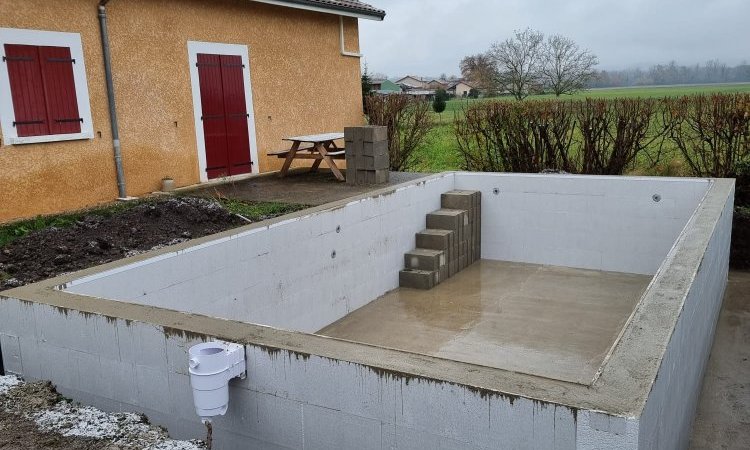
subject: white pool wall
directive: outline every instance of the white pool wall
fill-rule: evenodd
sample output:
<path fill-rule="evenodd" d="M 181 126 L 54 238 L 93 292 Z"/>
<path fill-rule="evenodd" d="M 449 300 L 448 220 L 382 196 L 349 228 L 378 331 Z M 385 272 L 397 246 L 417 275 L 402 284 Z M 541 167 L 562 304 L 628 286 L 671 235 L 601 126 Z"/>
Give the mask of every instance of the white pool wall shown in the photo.
<path fill-rule="evenodd" d="M 482 190 L 482 258 L 653 275 L 709 187 L 709 181 L 686 179 L 591 177 L 587 176 L 462 173 L 450 173 L 382 195 L 355 200 L 345 205 L 296 217 L 244 232 L 73 281 L 64 288 L 69 292 L 305 332 L 315 332 L 398 286 L 398 271 L 403 268 L 403 254 L 415 247 L 415 234 L 425 228 L 425 214 L 440 208 L 440 194 L 453 189 Z"/>
<path fill-rule="evenodd" d="M 282 345 L 298 346 L 313 340 L 331 347 L 319 354 L 299 353 L 264 345 L 263 327 L 235 323 L 235 339 L 247 340 L 248 379 L 230 383 L 230 412 L 215 421 L 215 449 L 327 449 L 331 448 L 398 449 L 448 448 L 489 450 L 500 447 L 537 449 L 614 449 L 681 448 L 686 441 L 715 323 L 725 285 L 731 227 L 731 198 L 717 205 L 721 193 L 700 211 L 698 224 L 692 219 L 657 275 L 642 305 L 644 310 L 626 330 L 637 337 L 655 329 L 669 337 L 631 348 L 620 345 L 612 357 L 619 362 L 612 376 L 618 383 L 638 372 L 645 352 L 661 363 L 642 412 L 631 415 L 618 415 L 584 407 L 570 408 L 550 402 L 479 390 L 463 383 L 409 375 L 437 363 L 429 357 L 416 369 L 383 370 L 381 364 L 393 365 L 412 356 L 363 345 L 345 358 L 335 354 L 353 345 L 319 337 L 273 330 L 274 335 L 284 336 Z M 31 379 L 50 379 L 64 396 L 111 411 L 137 411 L 146 413 L 153 423 L 166 426 L 176 438 L 203 438 L 205 430 L 194 413 L 188 376 L 187 349 L 203 340 L 173 327 L 196 327 L 207 322 L 222 330 L 225 321 L 130 305 L 121 308 L 141 317 L 137 321 L 70 309 L 70 304 L 83 305 L 95 312 L 99 302 L 110 311 L 122 309 L 109 303 L 52 289 L 41 283 L 0 294 L 0 339 L 6 371 Z M 546 396 L 545 389 L 528 380 L 525 389 L 517 385 L 508 391 L 529 390 Z M 619 405 L 624 395 L 640 396 L 640 384 L 612 401 Z M 597 382 L 601 385 L 611 379 L 608 368 Z M 169 252 L 155 261 L 174 257 Z M 137 285 L 136 279 L 123 279 Z"/>
<path fill-rule="evenodd" d="M 480 189 L 482 193 L 482 258 L 489 259 L 651 275 L 655 273 L 708 189 L 710 181 L 703 179 L 688 179 L 637 177 L 526 175 L 483 173 L 456 173 L 455 178 L 455 189 Z M 659 195 L 659 201 L 655 203 L 653 195 Z"/>
<path fill-rule="evenodd" d="M 688 277 L 679 277 L 677 271 L 657 274 L 653 291 L 668 294 L 668 285 L 673 288 L 689 284 L 689 290 L 682 300 L 683 307 L 663 355 L 657 376 L 652 386 L 640 419 L 639 449 L 688 448 L 692 426 L 723 300 L 729 272 L 729 258 L 731 243 L 734 190 L 725 204 L 710 206 L 721 211 L 721 217 L 713 228 L 704 222 L 690 225 L 677 252 L 670 254 L 676 265 L 694 255 L 703 255 L 697 271 Z M 698 244 L 707 235 L 712 236 L 707 246 L 703 247 Z M 665 266 L 672 263 L 668 256 Z"/>
<path fill-rule="evenodd" d="M 453 189 L 453 174 L 447 174 L 420 183 L 412 184 L 385 195 L 354 200 L 344 206 L 297 217 L 207 243 L 69 283 L 65 291 L 87 295 L 306 332 L 315 332 L 398 286 L 398 273 L 403 267 L 403 254 L 415 247 L 415 234 L 425 228 L 425 214 L 440 208 L 440 194 Z"/>

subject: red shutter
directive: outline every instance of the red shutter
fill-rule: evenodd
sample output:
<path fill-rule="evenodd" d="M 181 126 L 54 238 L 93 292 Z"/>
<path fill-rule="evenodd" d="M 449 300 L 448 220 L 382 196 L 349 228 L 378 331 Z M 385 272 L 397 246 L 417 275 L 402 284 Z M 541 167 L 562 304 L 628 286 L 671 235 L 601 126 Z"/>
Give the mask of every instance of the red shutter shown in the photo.
<path fill-rule="evenodd" d="M 10 82 L 12 99 L 15 116 L 14 123 L 19 137 L 65 134 L 80 133 L 82 120 L 79 114 L 73 72 L 73 61 L 69 47 L 36 46 L 9 44 L 4 44 Z"/>
<path fill-rule="evenodd" d="M 63 134 L 80 133 L 82 120 L 79 114 L 73 72 L 73 67 L 75 63 L 71 57 L 70 49 L 66 47 L 45 47 L 39 47 L 39 53 L 42 77 L 45 89 L 48 121 L 51 134 Z"/>
<path fill-rule="evenodd" d="M 5 60 L 8 70 L 14 113 L 14 123 L 18 137 L 46 135 L 50 134 L 45 101 L 43 81 L 39 61 L 39 49 L 35 46 L 4 44 Z"/>

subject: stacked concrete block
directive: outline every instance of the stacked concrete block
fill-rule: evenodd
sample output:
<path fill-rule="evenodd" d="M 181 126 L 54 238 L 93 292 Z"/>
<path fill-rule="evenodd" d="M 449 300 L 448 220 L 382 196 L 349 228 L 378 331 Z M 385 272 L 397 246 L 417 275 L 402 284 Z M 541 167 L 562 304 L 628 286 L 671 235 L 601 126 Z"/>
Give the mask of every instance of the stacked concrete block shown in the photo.
<path fill-rule="evenodd" d="M 400 286 L 422 289 L 429 289 L 459 272 L 481 258 L 481 192 L 457 190 L 442 194 L 441 201 L 442 209 L 426 214 L 426 229 L 416 235 L 416 249 L 405 254 L 405 268 L 400 278 Z M 425 272 L 418 274 L 414 271 Z"/>
<path fill-rule="evenodd" d="M 455 190 L 442 194 L 441 199 L 441 206 L 444 208 L 459 209 L 467 212 L 467 220 L 464 230 L 464 240 L 461 245 L 462 247 L 461 256 L 465 255 L 466 259 L 462 268 L 470 265 L 481 258 L 481 191 Z"/>
<path fill-rule="evenodd" d="M 387 128 L 382 126 L 366 126 L 362 127 L 345 127 L 345 151 L 347 168 L 346 173 L 347 183 L 359 185 L 366 184 L 383 184 L 389 182 L 389 161 Z"/>

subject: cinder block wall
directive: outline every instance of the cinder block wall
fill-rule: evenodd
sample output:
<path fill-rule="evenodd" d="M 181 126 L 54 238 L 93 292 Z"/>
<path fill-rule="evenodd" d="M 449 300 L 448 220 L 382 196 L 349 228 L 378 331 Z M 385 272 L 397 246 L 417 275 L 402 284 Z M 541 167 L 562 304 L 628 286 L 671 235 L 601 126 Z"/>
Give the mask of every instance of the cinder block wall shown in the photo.
<path fill-rule="evenodd" d="M 657 270 L 709 187 L 709 181 L 696 179 L 537 175 L 482 173 L 456 173 L 455 189 L 480 189 L 482 193 L 483 228 L 482 233 L 482 257 L 488 259 L 544 264 L 652 275 Z M 653 195 L 659 195 L 659 202 L 653 200 Z"/>
<path fill-rule="evenodd" d="M 425 214 L 440 208 L 440 194 L 453 189 L 453 174 L 447 174 L 384 195 L 353 201 L 344 206 L 298 217 L 203 244 L 71 283 L 65 290 L 75 293 L 153 306 L 306 332 L 315 332 L 398 286 L 398 273 L 403 267 L 403 254 L 415 247 L 415 234 L 425 228 Z"/>

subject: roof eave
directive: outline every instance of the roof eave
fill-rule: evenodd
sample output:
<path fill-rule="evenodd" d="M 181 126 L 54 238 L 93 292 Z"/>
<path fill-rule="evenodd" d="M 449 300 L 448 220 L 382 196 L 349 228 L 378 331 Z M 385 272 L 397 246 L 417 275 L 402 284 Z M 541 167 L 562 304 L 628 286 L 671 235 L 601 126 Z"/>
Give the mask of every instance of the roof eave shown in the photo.
<path fill-rule="evenodd" d="M 252 1 L 280 6 L 319 12 L 335 14 L 343 16 L 353 17 L 371 20 L 383 21 L 386 15 L 384 11 L 369 11 L 336 5 L 324 5 L 314 4 L 306 0 L 252 0 Z"/>

